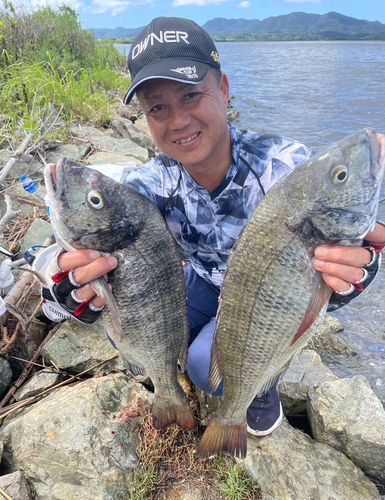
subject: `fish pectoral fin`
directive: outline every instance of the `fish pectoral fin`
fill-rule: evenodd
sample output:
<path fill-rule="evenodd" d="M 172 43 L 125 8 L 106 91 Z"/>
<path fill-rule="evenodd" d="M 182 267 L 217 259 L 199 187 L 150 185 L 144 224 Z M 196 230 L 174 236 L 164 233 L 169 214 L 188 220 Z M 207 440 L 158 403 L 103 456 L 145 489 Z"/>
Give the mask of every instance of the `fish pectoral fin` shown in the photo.
<path fill-rule="evenodd" d="M 125 364 L 131 373 L 135 376 L 146 376 L 147 374 L 145 369 L 140 365 L 135 364 L 129 361 L 122 356 L 122 358 Z"/>
<path fill-rule="evenodd" d="M 89 283 L 91 287 L 95 292 L 98 295 L 104 300 L 111 314 L 111 319 L 114 329 L 117 341 L 122 343 L 123 337 L 123 333 L 118 308 L 114 297 L 104 278 L 102 277 L 95 280 L 93 280 Z"/>
<path fill-rule="evenodd" d="M 291 345 L 292 345 L 309 329 L 316 319 L 324 305 L 328 302 L 332 293 L 331 289 L 327 286 L 322 277 L 322 273 L 317 273 L 316 281 L 312 297 L 305 314 L 297 332 L 293 338 Z"/>

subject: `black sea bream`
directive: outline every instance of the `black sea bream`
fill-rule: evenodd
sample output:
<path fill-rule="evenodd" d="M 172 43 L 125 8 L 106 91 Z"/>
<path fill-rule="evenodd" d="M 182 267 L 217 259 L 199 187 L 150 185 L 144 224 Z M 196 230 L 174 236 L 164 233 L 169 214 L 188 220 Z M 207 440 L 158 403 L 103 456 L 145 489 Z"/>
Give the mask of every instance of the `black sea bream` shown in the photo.
<path fill-rule="evenodd" d="M 364 236 L 374 224 L 378 205 L 380 185 L 384 174 L 385 154 L 385 138 L 367 127 L 329 147 L 290 172 L 274 185 L 252 215 L 237 240 L 228 261 L 220 295 L 217 323 L 211 354 L 210 379 L 212 390 L 216 389 L 224 376 L 224 391 L 221 403 L 203 437 L 197 454 L 204 458 L 223 451 L 241 457 L 246 456 L 247 438 L 246 411 L 255 396 L 267 391 L 298 349 L 303 348 L 314 332 L 314 326 L 322 322 L 331 292 L 312 264 L 315 246 L 326 243 L 360 245 Z"/>
<path fill-rule="evenodd" d="M 50 217 L 58 244 L 68 251 L 75 249 L 93 249 L 108 253 L 118 258 L 118 266 L 109 276 L 109 281 L 112 286 L 112 295 L 103 278 L 91 282 L 91 286 L 106 300 L 108 307 L 102 312 L 102 320 L 109 335 L 113 339 L 118 350 L 134 374 L 147 374 L 152 380 L 155 390 L 152 412 L 154 426 L 159 429 L 164 428 L 174 422 L 186 429 L 195 429 L 196 424 L 182 389 L 177 380 L 177 362 L 185 370 L 187 358 L 187 343 L 189 331 L 186 313 L 186 298 L 183 270 L 173 238 L 156 206 L 147 198 L 129 187 L 119 183 L 93 169 L 62 157 L 56 167 L 49 165 L 45 171 L 45 182 L 49 199 Z"/>

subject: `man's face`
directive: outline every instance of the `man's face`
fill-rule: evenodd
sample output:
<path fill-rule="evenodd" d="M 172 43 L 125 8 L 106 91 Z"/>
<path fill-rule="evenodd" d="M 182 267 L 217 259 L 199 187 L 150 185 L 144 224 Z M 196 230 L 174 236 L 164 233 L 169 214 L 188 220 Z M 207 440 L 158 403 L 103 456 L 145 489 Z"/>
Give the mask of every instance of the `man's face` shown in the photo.
<path fill-rule="evenodd" d="M 227 122 L 227 108 L 229 92 L 228 81 L 226 75 L 222 75 L 219 83 L 214 71 L 210 70 L 203 81 L 196 85 L 182 83 L 164 79 L 154 79 L 142 85 L 137 94 L 141 107 L 147 118 L 148 124 L 155 142 L 159 149 L 168 156 L 182 163 L 191 174 L 204 172 L 212 168 L 226 156 L 226 161 L 231 160 L 230 145 L 230 137 Z"/>

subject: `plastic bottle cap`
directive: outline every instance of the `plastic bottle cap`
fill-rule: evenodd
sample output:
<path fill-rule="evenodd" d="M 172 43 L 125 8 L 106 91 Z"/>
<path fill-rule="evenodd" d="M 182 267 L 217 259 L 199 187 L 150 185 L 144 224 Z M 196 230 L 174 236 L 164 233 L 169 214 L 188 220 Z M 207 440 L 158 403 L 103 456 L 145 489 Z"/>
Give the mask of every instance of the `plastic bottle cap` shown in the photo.
<path fill-rule="evenodd" d="M 23 174 L 18 178 L 23 181 L 24 180 L 26 179 L 26 176 Z"/>

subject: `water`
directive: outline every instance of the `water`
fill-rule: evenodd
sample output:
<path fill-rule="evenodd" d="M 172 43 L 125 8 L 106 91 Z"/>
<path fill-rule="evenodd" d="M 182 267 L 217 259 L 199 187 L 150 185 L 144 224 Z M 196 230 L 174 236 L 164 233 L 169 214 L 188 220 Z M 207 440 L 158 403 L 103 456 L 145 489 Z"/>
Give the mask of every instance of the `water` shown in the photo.
<path fill-rule="evenodd" d="M 323 147 L 366 126 L 370 126 L 385 134 L 385 42 L 363 41 L 306 41 L 302 42 L 222 42 L 217 44 L 222 68 L 229 76 L 231 101 L 232 106 L 241 113 L 234 125 L 256 131 L 260 128 L 300 140 L 317 151 Z M 358 300 L 334 313 L 345 327 L 342 335 L 354 352 L 354 356 L 337 356 L 320 352 L 325 364 L 340 377 L 362 374 L 367 377 L 376 394 L 385 404 L 385 264 L 383 264 L 380 274 L 372 286 Z M 378 219 L 385 220 L 385 203 L 380 206 Z M 383 184 L 381 197 L 385 197 L 385 184 Z M 128 53 L 129 47 L 125 45 L 120 48 Z"/>

